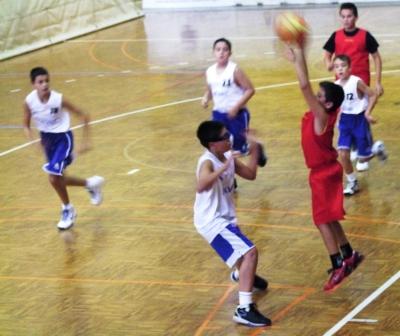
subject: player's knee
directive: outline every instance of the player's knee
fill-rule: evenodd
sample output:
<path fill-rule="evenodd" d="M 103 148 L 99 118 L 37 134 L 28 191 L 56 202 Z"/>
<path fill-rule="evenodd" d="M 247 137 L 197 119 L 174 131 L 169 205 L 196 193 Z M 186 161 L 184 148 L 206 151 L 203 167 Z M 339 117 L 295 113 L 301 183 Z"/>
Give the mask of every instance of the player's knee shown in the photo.
<path fill-rule="evenodd" d="M 251 262 L 257 262 L 258 256 L 258 251 L 255 247 L 250 250 L 244 255 L 244 258 Z"/>

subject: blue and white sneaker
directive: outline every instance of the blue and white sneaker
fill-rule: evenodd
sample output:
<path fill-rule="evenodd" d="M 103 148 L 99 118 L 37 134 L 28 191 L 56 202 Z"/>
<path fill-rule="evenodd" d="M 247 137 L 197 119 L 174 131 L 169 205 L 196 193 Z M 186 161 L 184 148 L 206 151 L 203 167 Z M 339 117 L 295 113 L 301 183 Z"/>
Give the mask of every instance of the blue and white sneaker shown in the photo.
<path fill-rule="evenodd" d="M 70 208 L 64 209 L 62 211 L 60 220 L 57 225 L 58 229 L 62 230 L 66 230 L 73 226 L 77 215 L 75 210 L 73 206 L 71 204 Z"/>
<path fill-rule="evenodd" d="M 233 320 L 238 323 L 253 327 L 271 326 L 272 323 L 270 319 L 261 314 L 254 303 L 253 303 L 246 307 L 242 307 L 238 306 L 235 311 L 234 313 Z"/>
<path fill-rule="evenodd" d="M 388 159 L 388 154 L 387 152 L 384 144 L 383 141 L 378 140 L 373 144 L 372 149 L 373 154 L 375 154 L 375 155 L 379 161 L 384 162 Z"/>
<path fill-rule="evenodd" d="M 90 195 L 91 203 L 94 205 L 99 205 L 101 204 L 103 199 L 102 192 L 102 187 L 105 181 L 104 177 L 98 176 L 93 176 L 87 179 L 87 185 L 86 187 Z"/>

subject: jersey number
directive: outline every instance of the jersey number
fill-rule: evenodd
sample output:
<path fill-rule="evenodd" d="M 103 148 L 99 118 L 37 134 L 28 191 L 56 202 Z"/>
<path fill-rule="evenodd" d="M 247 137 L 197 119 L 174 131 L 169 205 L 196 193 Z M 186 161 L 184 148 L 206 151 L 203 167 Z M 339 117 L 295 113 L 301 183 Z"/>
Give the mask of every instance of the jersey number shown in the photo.
<path fill-rule="evenodd" d="M 347 93 L 346 96 L 346 100 L 353 100 L 354 98 L 353 97 L 353 93 Z"/>

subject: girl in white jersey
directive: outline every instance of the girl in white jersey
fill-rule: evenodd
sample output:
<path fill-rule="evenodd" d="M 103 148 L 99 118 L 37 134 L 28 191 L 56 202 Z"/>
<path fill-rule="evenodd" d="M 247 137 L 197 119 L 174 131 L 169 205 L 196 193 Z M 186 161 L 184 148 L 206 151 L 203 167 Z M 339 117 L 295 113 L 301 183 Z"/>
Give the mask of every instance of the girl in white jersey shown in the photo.
<path fill-rule="evenodd" d="M 87 150 L 88 128 L 89 117 L 79 109 L 68 101 L 59 93 L 50 89 L 49 84 L 49 72 L 44 68 L 38 67 L 32 69 L 30 75 L 31 81 L 34 89 L 26 98 L 24 104 L 24 118 L 23 123 L 25 134 L 30 141 L 34 139 L 31 127 L 31 119 L 33 119 L 37 129 L 40 131 L 41 143 L 48 161 L 43 167 L 43 170 L 49 174 L 49 180 L 62 202 L 62 211 L 60 220 L 56 226 L 62 230 L 70 228 L 74 223 L 76 216 L 76 211 L 70 202 L 67 190 L 67 186 L 81 186 L 86 187 L 90 194 L 92 204 L 99 205 L 102 200 L 101 188 L 104 182 L 104 178 L 99 176 L 93 176 L 87 179 L 78 178 L 65 175 L 64 170 L 73 161 L 73 136 L 70 130 L 70 118 L 69 114 L 65 109 L 79 116 L 84 123 L 84 144 L 81 151 Z"/>
<path fill-rule="evenodd" d="M 202 99 L 201 104 L 206 109 L 210 100 L 213 100 L 213 104 L 212 119 L 223 123 L 233 137 L 233 149 L 244 154 L 248 153 L 249 148 L 246 139 L 246 134 L 249 127 L 250 115 L 246 105 L 255 92 L 253 85 L 244 72 L 234 63 L 229 60 L 231 53 L 231 42 L 224 38 L 218 38 L 213 45 L 213 51 L 217 62 L 206 70 L 207 89 Z M 256 146 L 259 152 L 259 157 L 258 166 L 264 167 L 267 161 L 262 145 L 258 142 Z"/>
<path fill-rule="evenodd" d="M 237 267 L 231 274 L 231 280 L 239 282 L 239 304 L 232 319 L 238 323 L 254 326 L 262 326 L 271 325 L 271 321 L 258 311 L 252 300 L 252 291 L 253 287 L 264 291 L 268 286 L 267 281 L 256 275 L 256 271 L 258 256 L 257 250 L 253 243 L 242 233 L 237 225 L 237 220 L 232 195 L 234 187 L 234 177 L 235 173 L 248 180 L 255 180 L 257 172 L 258 151 L 255 145 L 250 148 L 250 160 L 247 166 L 238 160 L 231 150 L 230 134 L 221 122 L 215 121 L 206 121 L 201 123 L 197 131 L 198 138 L 206 150 L 199 160 L 196 173 L 197 179 L 197 189 L 194 207 L 194 223 L 197 230 L 230 268 Z M 251 139 L 252 144 L 256 142 Z"/>
<path fill-rule="evenodd" d="M 343 166 L 347 181 L 347 185 L 343 191 L 346 196 L 350 196 L 359 191 L 359 186 L 350 158 L 350 152 L 351 146 L 354 142 L 358 152 L 359 165 L 367 164 L 375 155 L 380 161 L 384 161 L 388 158 L 383 141 L 377 141 L 373 144 L 370 125 L 376 122 L 371 114 L 377 100 L 377 94 L 364 83 L 362 79 L 351 74 L 351 64 L 350 58 L 346 55 L 337 55 L 334 59 L 334 69 L 337 79 L 336 83 L 342 86 L 345 94 L 345 98 L 341 106 L 339 125 L 339 130 L 338 147 L 340 159 Z M 359 170 L 364 170 L 360 167 Z"/>

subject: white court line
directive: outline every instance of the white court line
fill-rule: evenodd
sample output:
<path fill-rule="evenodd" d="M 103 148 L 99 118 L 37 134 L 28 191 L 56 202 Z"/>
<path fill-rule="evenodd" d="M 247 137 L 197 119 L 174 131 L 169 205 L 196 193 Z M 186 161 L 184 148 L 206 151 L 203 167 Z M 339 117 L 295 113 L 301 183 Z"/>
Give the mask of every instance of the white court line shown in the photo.
<path fill-rule="evenodd" d="M 22 90 L 18 88 L 17 89 L 13 89 L 8 92 L 13 93 L 19 92 Z"/>
<path fill-rule="evenodd" d="M 64 81 L 66 82 L 64 83 L 71 83 L 76 81 L 76 79 L 69 79 Z"/>
<path fill-rule="evenodd" d="M 348 322 L 364 323 L 376 323 L 379 321 L 375 319 L 358 319 L 354 318 L 352 319 Z"/>
<path fill-rule="evenodd" d="M 214 41 L 216 37 L 205 37 L 201 38 L 184 38 L 186 39 L 178 38 L 165 38 L 143 39 L 91 39 L 73 40 L 69 40 L 65 43 L 92 43 L 97 42 L 95 43 L 104 42 L 108 43 L 131 42 L 162 42 L 169 41 L 173 42 L 190 41 Z M 277 36 L 271 35 L 269 36 L 248 36 L 230 37 L 230 40 L 268 40 L 277 39 Z M 391 34 L 374 34 L 375 37 L 400 37 L 400 34 L 393 33 Z M 314 39 L 328 38 L 331 35 L 312 35 L 311 37 Z"/>
<path fill-rule="evenodd" d="M 130 171 L 126 174 L 128 175 L 132 175 L 140 171 L 140 169 L 134 169 Z"/>
<path fill-rule="evenodd" d="M 88 124 L 92 125 L 116 119 L 139 113 L 146 112 L 167 107 L 178 105 L 195 101 L 199 100 L 203 97 L 198 97 L 164 104 L 132 111 L 123 113 L 93 121 Z M 0 158 L 6 155 L 28 146 L 41 140 L 37 139 L 36 140 L 17 146 L 3 152 L 0 152 Z M 261 90 L 288 86 L 295 85 L 299 82 L 296 81 L 284 83 L 263 86 L 256 88 L 256 90 Z M 319 78 L 315 79 L 311 79 L 310 82 L 313 82 L 332 79 L 332 75 L 328 77 Z M 399 73 L 400 69 L 396 70 L 382 71 L 382 74 Z M 75 126 L 70 129 L 72 130 L 77 129 L 83 127 L 83 124 Z"/>
<path fill-rule="evenodd" d="M 400 277 L 400 271 L 395 274 L 388 280 L 376 290 L 362 302 L 349 313 L 340 321 L 329 330 L 322 336 L 332 336 L 338 331 L 346 324 L 350 321 L 360 312 L 367 306 L 384 292 L 388 288 L 396 282 Z"/>

